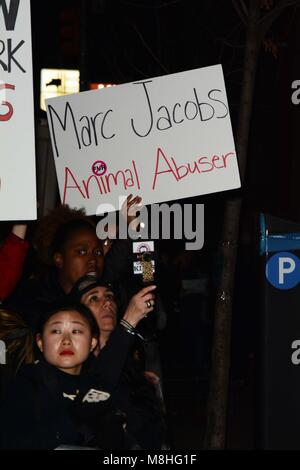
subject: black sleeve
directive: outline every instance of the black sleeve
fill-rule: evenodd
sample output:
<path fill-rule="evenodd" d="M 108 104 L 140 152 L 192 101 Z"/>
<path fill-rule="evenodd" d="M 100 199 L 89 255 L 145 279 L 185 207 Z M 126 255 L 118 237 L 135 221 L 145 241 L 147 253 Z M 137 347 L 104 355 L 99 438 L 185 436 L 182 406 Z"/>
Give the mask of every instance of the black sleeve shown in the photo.
<path fill-rule="evenodd" d="M 0 405 L 0 449 L 22 449 L 51 450 L 56 448 L 71 433 L 69 432 L 70 424 L 66 420 L 65 414 L 60 412 L 57 407 L 55 402 L 42 383 L 37 371 L 35 369 L 35 365 L 23 366 L 27 370 L 19 372 L 16 378 L 7 390 L 4 400 Z"/>
<path fill-rule="evenodd" d="M 40 425 L 36 413 L 37 400 L 36 389 L 34 382 L 35 378 L 31 378 L 20 376 L 12 383 L 7 392 L 5 399 L 1 405 L 0 414 L 1 418 L 0 435 L 0 449 L 52 449 L 56 447 L 55 431 L 51 432 L 51 422 L 46 426 Z"/>
<path fill-rule="evenodd" d="M 0 449 L 27 449 L 34 448 L 33 425 L 32 419 L 34 410 L 33 397 L 33 390 L 23 386 L 25 385 L 16 381 L 13 385 L 9 387 L 6 398 L 1 405 L 0 412 L 1 417 L 0 436 Z"/>
<path fill-rule="evenodd" d="M 132 258 L 131 247 L 132 249 L 131 239 L 116 239 L 113 243 L 111 249 L 107 254 L 105 258 L 105 263 L 103 275 L 103 279 L 107 282 L 116 283 L 120 282 L 128 272 L 129 269 L 131 269 Z"/>
<path fill-rule="evenodd" d="M 93 372 L 101 377 L 101 382 L 106 388 L 110 392 L 118 385 L 120 378 L 122 372 L 130 350 L 135 342 L 135 336 L 127 332 L 126 332 L 119 324 L 109 337 L 106 345 L 103 349 L 100 354 L 95 360 L 93 366 Z"/>

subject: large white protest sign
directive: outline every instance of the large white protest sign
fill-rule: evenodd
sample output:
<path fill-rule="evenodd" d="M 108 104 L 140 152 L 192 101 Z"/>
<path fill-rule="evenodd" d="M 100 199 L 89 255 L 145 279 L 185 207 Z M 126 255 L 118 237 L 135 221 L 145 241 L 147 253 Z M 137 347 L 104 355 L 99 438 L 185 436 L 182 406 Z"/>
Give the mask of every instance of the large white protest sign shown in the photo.
<path fill-rule="evenodd" d="M 99 204 L 110 204 L 119 209 L 119 195 L 142 195 L 144 205 L 148 204 L 222 191 L 241 187 L 222 69 L 220 65 L 209 67 L 121 85 L 103 90 L 86 92 L 47 100 L 47 113 L 62 202 L 74 207 L 85 207 L 88 214 L 95 214 Z"/>
<path fill-rule="evenodd" d="M 36 185 L 35 162 L 34 121 L 33 98 L 32 63 L 31 42 L 30 7 L 30 0 L 1 0 L 0 5 L 0 220 L 31 220 L 36 218 Z"/>

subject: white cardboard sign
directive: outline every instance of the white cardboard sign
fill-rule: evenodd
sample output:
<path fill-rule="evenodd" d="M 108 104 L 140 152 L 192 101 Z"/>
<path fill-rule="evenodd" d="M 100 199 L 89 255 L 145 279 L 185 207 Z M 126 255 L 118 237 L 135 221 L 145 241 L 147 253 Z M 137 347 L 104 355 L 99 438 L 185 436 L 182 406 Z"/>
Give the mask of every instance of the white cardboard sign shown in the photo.
<path fill-rule="evenodd" d="M 241 186 L 222 69 L 221 64 L 209 67 L 143 80 L 101 90 L 85 92 L 47 100 L 47 113 L 57 174 L 62 202 L 74 207 L 85 207 L 88 214 L 95 214 L 99 205 L 110 204 L 117 209 L 121 208 L 119 196 L 132 194 L 142 196 L 144 205 L 233 189 Z M 108 206 L 107 211 L 114 210 Z"/>
<path fill-rule="evenodd" d="M 30 0 L 3 0 L 0 4 L 0 220 L 29 220 L 36 219 L 36 187 L 33 92 L 30 10 Z"/>

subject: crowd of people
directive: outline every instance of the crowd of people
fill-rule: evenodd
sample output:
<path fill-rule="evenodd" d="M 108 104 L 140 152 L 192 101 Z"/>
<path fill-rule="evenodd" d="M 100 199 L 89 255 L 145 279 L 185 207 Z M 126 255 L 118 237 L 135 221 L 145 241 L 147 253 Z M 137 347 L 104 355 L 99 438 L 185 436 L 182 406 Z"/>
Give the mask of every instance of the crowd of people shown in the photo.
<path fill-rule="evenodd" d="M 127 283 L 131 260 L 131 240 L 116 240 L 112 243 L 104 243 L 97 237 L 95 222 L 81 210 L 72 209 L 64 205 L 55 209 L 39 221 L 29 242 L 25 240 L 26 225 L 15 225 L 0 248 L 0 301 L 0 342 L 5 345 L 5 354 L 1 362 L 0 449 L 55 449 L 66 448 L 127 449 L 162 449 L 166 445 L 166 423 L 161 384 L 161 372 L 157 358 L 155 334 L 145 337 L 144 330 L 139 328 L 145 318 L 151 318 L 158 304 L 163 316 L 163 307 L 154 283 L 131 291 Z M 140 198 L 129 196 L 122 210 L 129 223 L 128 209 L 141 202 Z M 23 269 L 28 250 L 32 251 L 31 269 Z"/>

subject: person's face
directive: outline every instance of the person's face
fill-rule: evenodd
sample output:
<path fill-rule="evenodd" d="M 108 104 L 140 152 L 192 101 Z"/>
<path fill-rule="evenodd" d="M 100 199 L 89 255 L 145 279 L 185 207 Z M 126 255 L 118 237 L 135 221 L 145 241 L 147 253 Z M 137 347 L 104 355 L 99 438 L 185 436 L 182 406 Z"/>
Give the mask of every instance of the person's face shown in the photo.
<path fill-rule="evenodd" d="M 101 276 L 104 265 L 104 259 L 101 242 L 97 237 L 95 232 L 91 229 L 84 228 L 74 232 L 71 238 L 67 241 L 63 250 L 61 253 L 55 253 L 54 258 L 55 265 L 59 270 L 59 280 L 62 287 L 67 294 L 79 278 L 87 274 L 92 274 L 96 276 Z"/>
<path fill-rule="evenodd" d="M 116 325 L 117 307 L 113 292 L 106 287 L 102 286 L 97 286 L 86 293 L 82 296 L 81 301 L 83 303 L 91 310 L 96 320 L 100 330 L 100 332 L 105 332 L 107 333 L 113 331 Z"/>
<path fill-rule="evenodd" d="M 88 357 L 90 353 L 97 345 L 97 339 L 92 336 L 89 324 L 85 318 L 76 310 L 58 312 L 49 318 L 44 327 L 42 335 L 37 337 L 37 343 L 39 348 L 42 352 L 45 359 L 48 363 L 67 373 L 74 375 L 78 375 L 84 362 Z"/>

